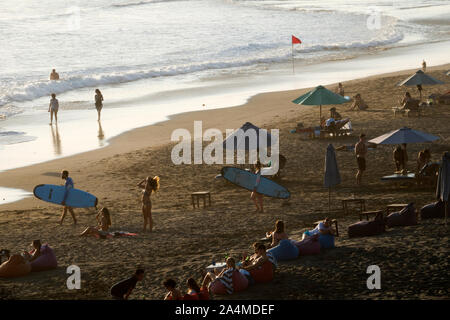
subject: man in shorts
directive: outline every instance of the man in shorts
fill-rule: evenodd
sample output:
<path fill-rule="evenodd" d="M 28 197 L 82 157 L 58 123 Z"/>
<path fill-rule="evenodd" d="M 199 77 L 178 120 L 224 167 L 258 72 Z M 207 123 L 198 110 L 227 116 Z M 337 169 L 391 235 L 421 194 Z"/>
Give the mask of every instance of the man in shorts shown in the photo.
<path fill-rule="evenodd" d="M 119 282 L 112 286 L 111 290 L 110 292 L 113 299 L 120 300 L 128 300 L 128 298 L 135 287 L 138 281 L 142 281 L 144 278 L 144 270 L 142 269 L 137 269 L 134 275 L 133 276 L 129 278 Z"/>
<path fill-rule="evenodd" d="M 363 132 L 360 136 L 360 140 L 359 141 L 355 146 L 355 152 L 358 168 L 358 170 L 356 176 L 356 183 L 359 187 L 361 185 L 361 181 L 363 173 L 366 169 L 366 159 L 367 149 L 366 140 L 366 136 Z"/>

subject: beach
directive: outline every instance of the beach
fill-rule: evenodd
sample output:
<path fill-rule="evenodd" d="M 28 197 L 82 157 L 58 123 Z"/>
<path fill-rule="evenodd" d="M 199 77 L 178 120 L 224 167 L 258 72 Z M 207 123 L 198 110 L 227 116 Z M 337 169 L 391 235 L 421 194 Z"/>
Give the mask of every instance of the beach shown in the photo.
<path fill-rule="evenodd" d="M 319 256 L 303 257 L 288 263 L 280 263 L 272 283 L 252 286 L 244 292 L 230 296 L 213 298 L 267 299 L 449 299 L 449 280 L 447 275 L 449 242 L 448 231 L 441 218 L 421 222 L 416 226 L 389 229 L 383 235 L 366 238 L 348 239 L 346 227 L 359 220 L 358 214 L 343 215 L 340 199 L 354 196 L 365 198 L 368 210 L 380 210 L 392 203 L 414 203 L 417 209 L 435 200 L 434 188 L 399 186 L 380 181 L 381 176 L 393 173 L 392 146 L 381 146 L 369 152 L 362 188 L 355 185 L 356 162 L 352 151 L 337 151 L 337 159 L 343 183 L 332 192 L 332 212 L 328 213 L 328 190 L 323 187 L 323 171 L 326 148 L 330 142 L 337 147 L 356 143 L 359 133 L 365 132 L 369 139 L 405 126 L 439 136 L 440 140 L 430 144 L 414 144 L 408 146 L 410 170 L 415 170 L 417 152 L 428 147 L 435 161 L 450 148 L 450 109 L 446 106 L 430 106 L 422 117 L 394 117 L 392 110 L 407 90 L 417 97 L 416 88 L 398 87 L 395 85 L 418 68 L 371 76 L 343 82 L 348 97 L 360 93 L 370 108 L 366 111 L 349 111 L 350 104 L 336 105 L 338 112 L 352 120 L 354 135 L 329 139 L 308 139 L 291 131 L 300 121 L 305 127 L 317 125 L 319 117 L 318 108 L 294 105 L 292 101 L 310 88 L 264 93 L 253 96 L 243 105 L 177 114 L 164 121 L 123 133 L 113 138 L 102 148 L 32 165 L 0 172 L 0 186 L 31 191 L 35 185 L 43 183 L 61 184 L 60 171 L 69 170 L 77 188 L 93 193 L 99 198 L 99 207 L 107 206 L 112 216 L 112 229 L 139 233 L 136 237 L 107 239 L 81 238 L 77 235 L 87 226 L 94 225 L 96 212 L 92 209 L 76 210 L 79 225 L 73 226 L 69 216 L 62 227 L 58 223 L 61 207 L 30 198 L 0 206 L 1 246 L 15 252 L 23 251 L 32 240 L 39 238 L 54 248 L 59 266 L 56 270 L 34 273 L 20 279 L 0 280 L 0 285 L 10 297 L 18 299 L 108 299 L 110 285 L 133 273 L 137 265 L 147 270 L 144 282 L 138 285 L 132 295 L 132 299 L 162 299 L 164 295 L 163 280 L 170 277 L 178 281 L 185 291 L 185 281 L 190 277 L 200 280 L 201 271 L 213 261 L 222 261 L 226 255 L 238 256 L 271 229 L 276 220 L 284 220 L 290 237 L 299 240 L 303 231 L 313 227 L 313 222 L 328 216 L 338 219 L 340 235 L 336 240 L 337 248 L 324 251 Z M 174 143 L 169 140 L 174 129 L 184 128 L 192 132 L 194 121 L 202 121 L 203 128 L 236 129 L 248 121 L 262 128 L 280 130 L 280 151 L 287 159 L 286 168 L 282 171 L 279 183 L 288 188 L 292 195 L 289 201 L 265 198 L 265 213 L 255 213 L 249 192 L 214 178 L 223 165 L 175 165 L 169 160 Z M 153 198 L 154 233 L 141 234 L 142 220 L 139 189 L 135 185 L 147 176 L 161 176 L 161 189 Z M 366 268 L 374 264 L 381 267 L 382 290 L 368 290 L 366 286 Z M 71 264 L 81 267 L 81 290 L 67 290 L 66 285 L 66 268 Z M 212 194 L 212 207 L 192 210 L 191 192 L 209 190 Z M 427 73 L 447 83 L 446 73 L 450 64 L 427 68 Z M 448 84 L 424 88 L 424 96 L 448 91 Z M 334 82 L 326 87 L 333 90 L 337 87 Z M 329 106 L 322 108 L 325 114 L 329 113 Z"/>

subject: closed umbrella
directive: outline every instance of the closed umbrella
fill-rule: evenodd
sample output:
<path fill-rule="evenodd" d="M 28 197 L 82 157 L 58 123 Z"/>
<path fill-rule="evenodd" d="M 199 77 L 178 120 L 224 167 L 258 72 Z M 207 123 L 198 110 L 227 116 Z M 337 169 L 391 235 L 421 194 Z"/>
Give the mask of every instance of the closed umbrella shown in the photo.
<path fill-rule="evenodd" d="M 437 186 L 436 191 L 436 195 L 437 199 L 444 202 L 445 212 L 445 225 L 447 225 L 448 209 L 448 204 L 450 193 L 450 152 L 445 152 L 443 156 L 439 171 Z"/>
<path fill-rule="evenodd" d="M 441 81 L 430 76 L 426 74 L 421 70 L 418 70 L 418 71 L 403 81 L 398 84 L 400 86 L 417 86 L 419 90 L 420 95 L 420 99 L 422 99 L 422 92 L 421 86 L 424 85 L 434 85 L 443 84 L 445 83 Z"/>
<path fill-rule="evenodd" d="M 337 163 L 335 150 L 332 144 L 329 144 L 327 148 L 325 163 L 324 186 L 329 189 L 329 213 L 331 210 L 331 188 L 341 183 L 341 179 Z"/>
<path fill-rule="evenodd" d="M 307 105 L 312 106 L 310 105 L 320 106 L 320 121 L 322 117 L 321 115 L 322 109 L 322 105 L 332 105 L 341 104 L 351 101 L 329 90 L 322 86 L 317 86 L 315 89 L 303 95 L 292 101 L 293 103 L 301 105 Z"/>
<path fill-rule="evenodd" d="M 439 139 L 439 137 L 423 132 L 416 130 L 410 128 L 405 127 L 398 129 L 382 135 L 369 141 L 369 143 L 390 145 L 388 144 L 399 144 L 420 143 L 431 142 Z"/>
<path fill-rule="evenodd" d="M 271 135 L 267 131 L 256 126 L 249 122 L 246 122 L 241 128 L 237 130 L 228 136 L 223 142 L 223 148 L 228 149 L 232 148 L 235 150 L 243 150 L 248 151 L 255 150 L 254 146 L 250 144 L 249 135 L 245 135 L 250 133 L 249 130 L 253 130 L 256 134 L 256 150 L 259 150 L 260 140 L 260 132 L 265 132 L 267 136 L 266 145 L 267 147 L 271 146 Z"/>

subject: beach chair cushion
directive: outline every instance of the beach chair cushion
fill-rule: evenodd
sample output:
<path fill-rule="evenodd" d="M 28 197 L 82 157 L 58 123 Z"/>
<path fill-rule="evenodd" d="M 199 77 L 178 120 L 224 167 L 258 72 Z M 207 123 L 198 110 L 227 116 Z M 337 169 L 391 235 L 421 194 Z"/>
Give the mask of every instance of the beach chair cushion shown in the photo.
<path fill-rule="evenodd" d="M 335 238 L 333 235 L 325 234 L 320 234 L 319 237 L 320 248 L 323 249 L 335 248 Z"/>
<path fill-rule="evenodd" d="M 273 265 L 270 261 L 266 261 L 262 266 L 256 269 L 250 270 L 249 272 L 255 283 L 264 283 L 271 282 L 273 279 Z"/>
<path fill-rule="evenodd" d="M 385 232 L 385 224 L 383 220 L 379 219 L 376 219 L 372 221 L 360 221 L 349 226 L 348 229 L 348 233 L 349 237 L 356 237 L 371 236 L 380 234 L 384 232 Z"/>
<path fill-rule="evenodd" d="M 48 244 L 44 244 L 41 248 L 41 255 L 33 261 L 31 263 L 31 271 L 34 272 L 43 271 L 53 269 L 57 267 L 57 262 L 56 257 L 52 248 L 49 247 Z"/>
<path fill-rule="evenodd" d="M 234 269 L 232 276 L 232 280 L 233 292 L 240 292 L 245 290 L 248 286 L 248 279 L 242 274 L 238 271 Z M 211 293 L 220 295 L 224 295 L 228 293 L 226 287 L 223 282 L 219 279 L 215 279 L 215 280 L 211 282 L 209 289 Z"/>
<path fill-rule="evenodd" d="M 292 241 L 297 247 L 299 251 L 299 256 L 306 255 L 312 255 L 319 254 L 320 250 L 319 235 L 317 234 L 310 237 L 308 237 L 301 241 L 297 241 L 293 240 Z"/>
<path fill-rule="evenodd" d="M 277 261 L 290 260 L 295 259 L 299 256 L 299 251 L 297 247 L 288 239 L 282 239 L 278 245 L 268 250 L 273 256 L 276 260 Z"/>
<path fill-rule="evenodd" d="M 29 262 L 24 259 L 21 255 L 11 255 L 7 261 L 0 265 L 0 277 L 5 278 L 9 278 L 25 276 L 31 272 L 31 266 Z"/>
<path fill-rule="evenodd" d="M 415 225 L 417 224 L 416 211 L 413 203 L 410 203 L 399 212 L 394 212 L 387 216 L 386 220 L 386 224 L 388 227 L 401 226 L 408 226 Z"/>
<path fill-rule="evenodd" d="M 425 206 L 421 208 L 420 213 L 421 219 L 440 218 L 444 218 L 445 216 L 445 207 L 444 202 L 443 202 L 439 200 L 439 201 L 426 205 Z"/>

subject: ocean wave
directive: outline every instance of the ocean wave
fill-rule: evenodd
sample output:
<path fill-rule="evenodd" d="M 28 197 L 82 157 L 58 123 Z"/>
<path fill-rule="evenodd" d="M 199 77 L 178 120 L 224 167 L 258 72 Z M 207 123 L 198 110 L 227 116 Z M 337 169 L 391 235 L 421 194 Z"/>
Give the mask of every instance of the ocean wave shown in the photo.
<path fill-rule="evenodd" d="M 8 145 L 27 142 L 36 140 L 37 138 L 33 136 L 27 136 L 25 132 L 9 131 L 0 131 L 0 145 Z"/>
<path fill-rule="evenodd" d="M 181 0 L 147 0 L 149 1 L 145 1 L 129 2 L 125 3 L 111 4 L 111 7 L 119 8 L 128 7 L 132 7 L 146 5 L 158 3 L 169 2 L 183 1 Z"/>

